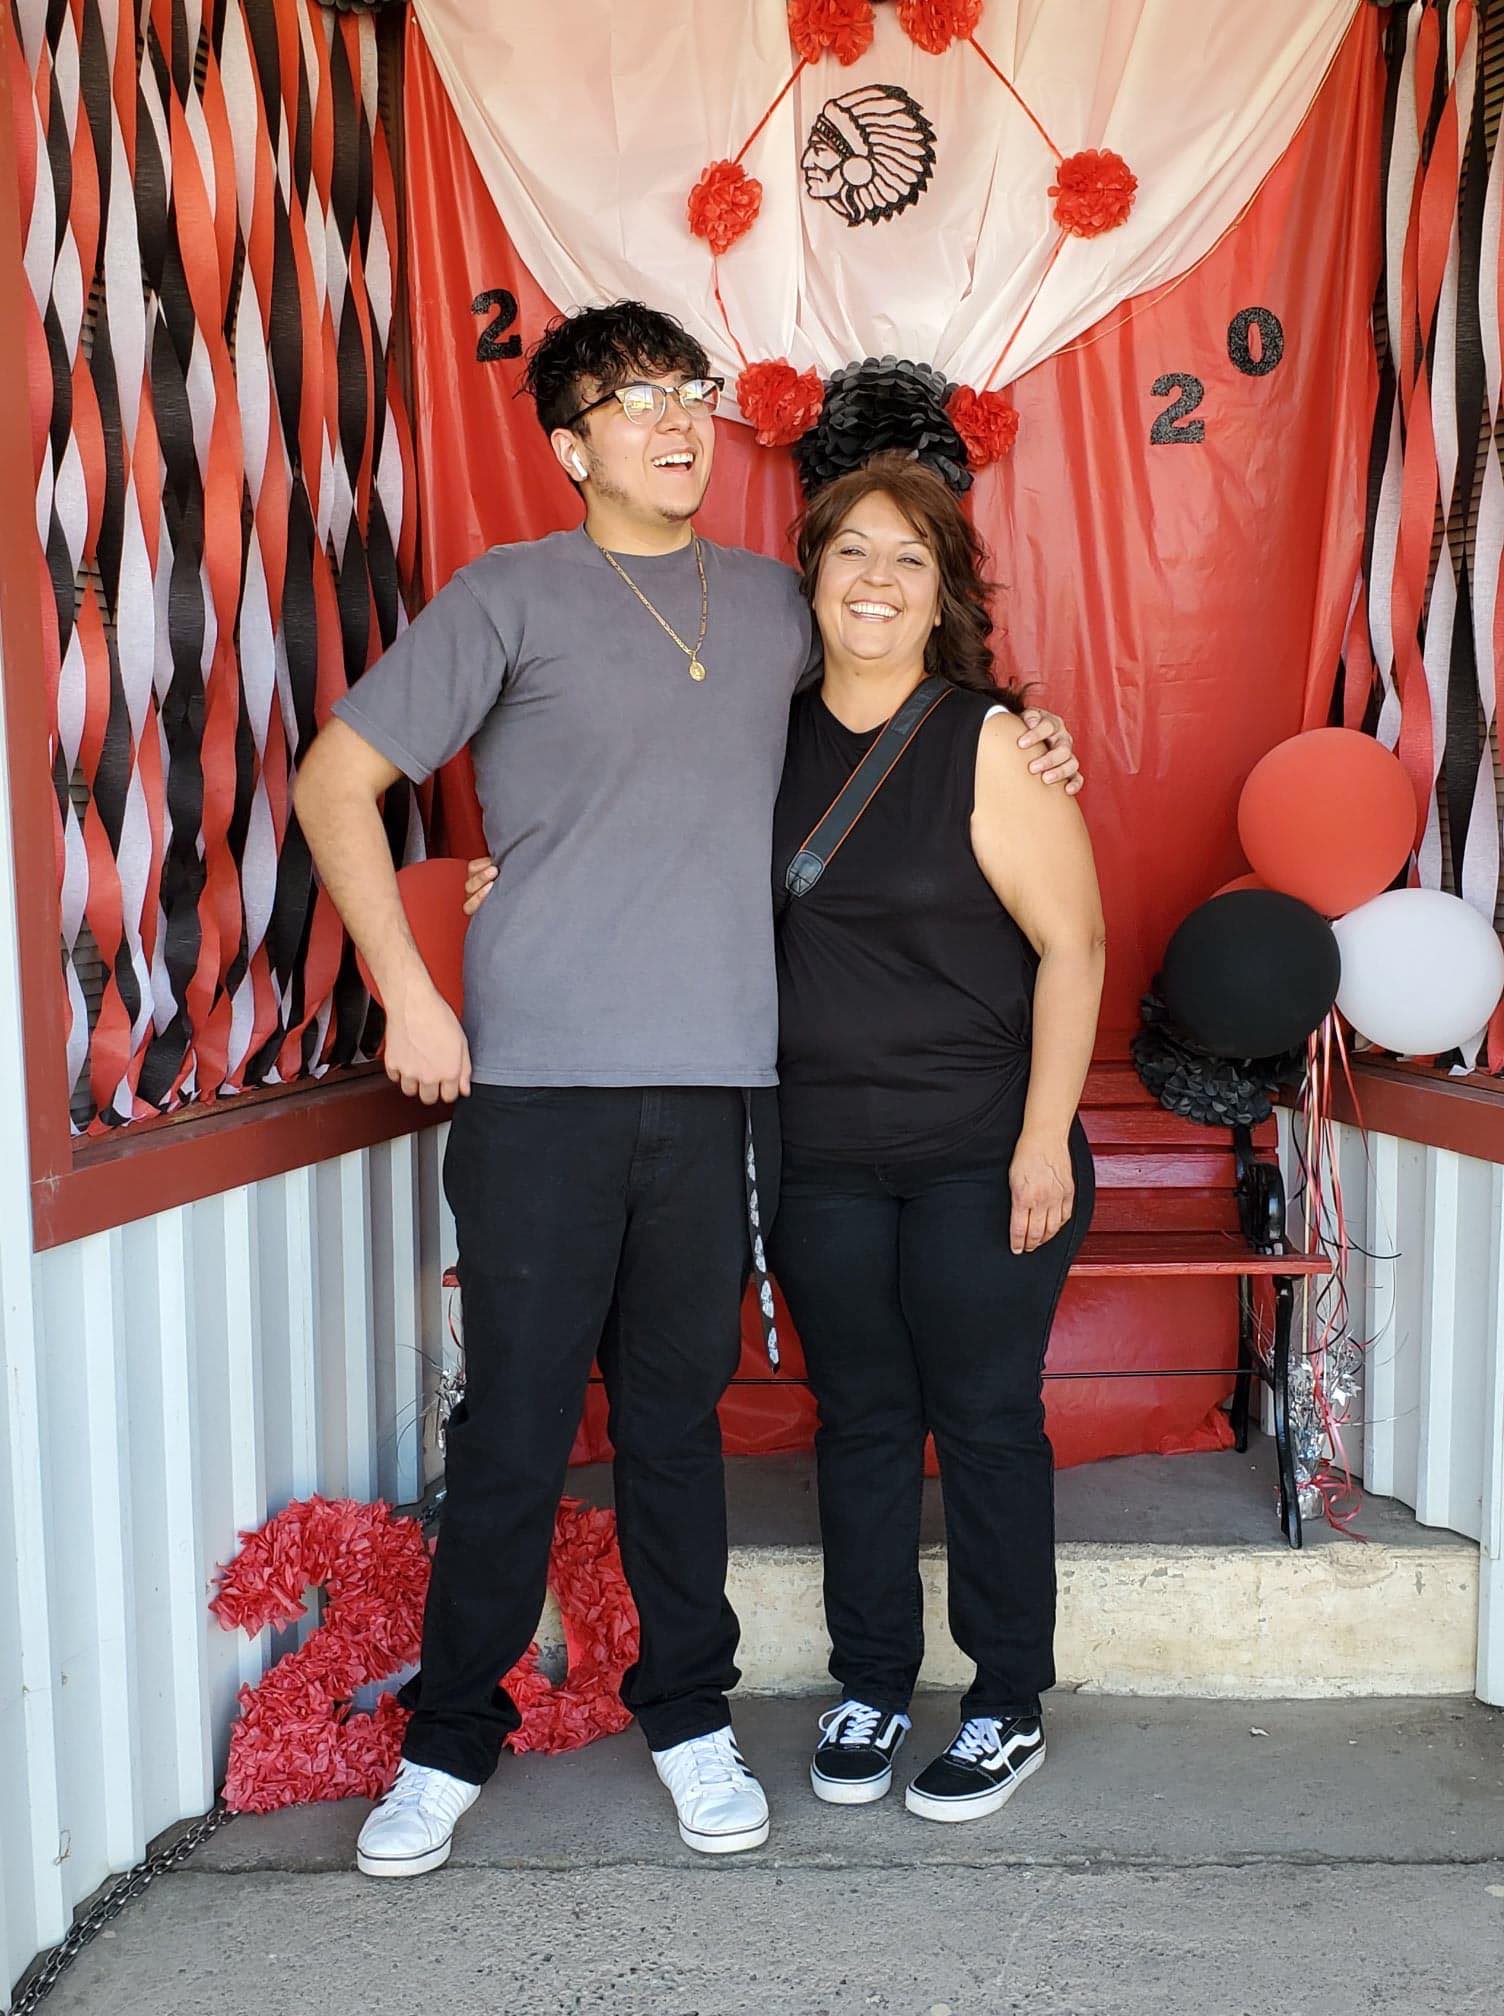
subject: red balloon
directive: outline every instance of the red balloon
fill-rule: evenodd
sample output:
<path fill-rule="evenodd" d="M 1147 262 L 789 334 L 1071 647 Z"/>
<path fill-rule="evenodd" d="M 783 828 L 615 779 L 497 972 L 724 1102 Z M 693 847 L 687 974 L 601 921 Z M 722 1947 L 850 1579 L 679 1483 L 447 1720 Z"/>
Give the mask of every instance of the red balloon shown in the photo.
<path fill-rule="evenodd" d="M 463 912 L 467 866 L 466 861 L 442 856 L 400 868 L 396 878 L 409 930 L 436 988 L 458 1017 L 463 1010 L 463 948 L 468 919 Z M 380 997 L 364 959 L 357 950 L 357 964 L 367 987 L 380 1006 Z"/>
<path fill-rule="evenodd" d="M 1415 838 L 1418 811 L 1412 786 L 1399 760 L 1370 736 L 1349 729 L 1327 728 L 1301 734 L 1272 749 L 1254 768 L 1243 789 L 1238 810 L 1238 831 L 1244 853 L 1257 875 L 1273 890 L 1296 897 L 1330 918 L 1343 915 L 1386 890 L 1406 864 Z"/>
<path fill-rule="evenodd" d="M 1225 883 L 1213 892 L 1214 896 L 1219 896 L 1233 891 L 1245 889 L 1266 889 L 1270 886 L 1260 877 L 1254 874 L 1245 874 Z"/>

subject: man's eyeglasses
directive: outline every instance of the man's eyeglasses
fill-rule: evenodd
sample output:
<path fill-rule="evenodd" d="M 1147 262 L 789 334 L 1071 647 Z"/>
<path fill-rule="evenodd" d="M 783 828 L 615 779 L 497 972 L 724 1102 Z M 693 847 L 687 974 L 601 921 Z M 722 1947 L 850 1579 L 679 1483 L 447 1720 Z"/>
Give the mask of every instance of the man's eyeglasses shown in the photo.
<path fill-rule="evenodd" d="M 716 411 L 725 382 L 723 377 L 694 378 L 673 389 L 649 382 L 635 382 L 616 388 L 582 408 L 562 424 L 572 429 L 583 417 L 615 400 L 630 422 L 644 426 L 657 424 L 666 414 L 670 397 L 676 398 L 685 414 L 692 418 L 712 415 Z"/>

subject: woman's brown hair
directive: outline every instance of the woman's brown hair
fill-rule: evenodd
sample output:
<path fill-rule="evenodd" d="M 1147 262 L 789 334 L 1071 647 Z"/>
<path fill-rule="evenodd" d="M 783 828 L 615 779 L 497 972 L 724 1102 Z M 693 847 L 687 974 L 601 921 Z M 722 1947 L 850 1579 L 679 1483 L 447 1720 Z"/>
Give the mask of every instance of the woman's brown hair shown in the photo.
<path fill-rule="evenodd" d="M 826 551 L 855 506 L 867 496 L 880 493 L 889 497 L 932 553 L 939 573 L 939 622 L 926 645 L 925 669 L 960 687 L 983 692 L 1017 713 L 1025 704 L 1020 689 L 996 679 L 992 648 L 991 584 L 985 576 L 985 547 L 947 485 L 933 470 L 901 453 L 884 452 L 825 486 L 808 503 L 793 529 L 804 597 L 813 606 L 818 573 Z"/>

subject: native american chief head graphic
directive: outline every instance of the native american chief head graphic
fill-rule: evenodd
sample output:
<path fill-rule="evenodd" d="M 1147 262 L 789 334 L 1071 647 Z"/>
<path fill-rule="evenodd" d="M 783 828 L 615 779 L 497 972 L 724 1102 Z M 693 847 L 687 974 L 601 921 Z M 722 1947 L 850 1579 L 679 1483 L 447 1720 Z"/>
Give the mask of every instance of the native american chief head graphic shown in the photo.
<path fill-rule="evenodd" d="M 827 101 L 813 122 L 800 164 L 807 195 L 837 210 L 850 225 L 884 222 L 916 202 L 928 185 L 935 166 L 935 132 L 919 103 L 897 85 L 870 84 Z"/>

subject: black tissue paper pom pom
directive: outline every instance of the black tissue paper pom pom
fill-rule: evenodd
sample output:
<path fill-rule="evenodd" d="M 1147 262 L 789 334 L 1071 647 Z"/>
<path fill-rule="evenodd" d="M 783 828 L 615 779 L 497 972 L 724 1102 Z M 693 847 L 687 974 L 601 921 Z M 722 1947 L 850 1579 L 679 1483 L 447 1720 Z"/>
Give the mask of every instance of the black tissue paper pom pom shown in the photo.
<path fill-rule="evenodd" d="M 1304 1052 L 1296 1049 L 1273 1058 L 1237 1061 L 1211 1056 L 1174 1023 L 1158 994 L 1151 992 L 1140 1003 L 1144 1026 L 1133 1039 L 1131 1054 L 1142 1083 L 1168 1110 L 1208 1126 L 1256 1126 L 1271 1117 L 1274 1093 L 1280 1083 L 1299 1078 L 1304 1068 Z"/>
<path fill-rule="evenodd" d="M 841 368 L 828 381 L 820 420 L 795 444 L 794 453 L 803 492 L 810 497 L 834 479 L 861 467 L 874 455 L 886 451 L 903 453 L 935 470 L 957 495 L 964 494 L 972 482 L 965 445 L 945 409 L 955 388 L 933 367 L 888 356 Z"/>

